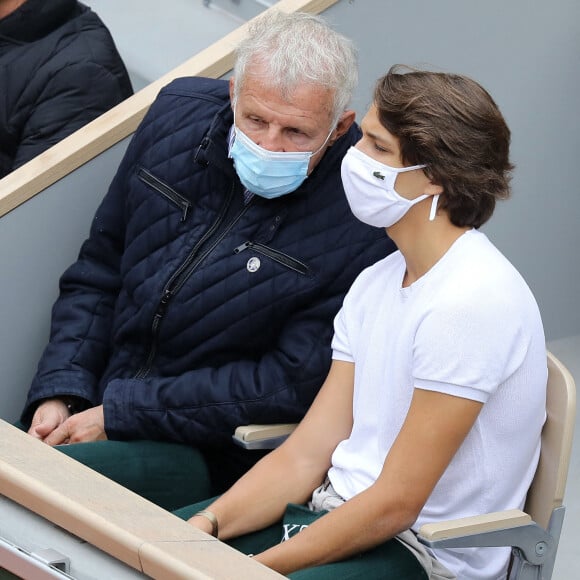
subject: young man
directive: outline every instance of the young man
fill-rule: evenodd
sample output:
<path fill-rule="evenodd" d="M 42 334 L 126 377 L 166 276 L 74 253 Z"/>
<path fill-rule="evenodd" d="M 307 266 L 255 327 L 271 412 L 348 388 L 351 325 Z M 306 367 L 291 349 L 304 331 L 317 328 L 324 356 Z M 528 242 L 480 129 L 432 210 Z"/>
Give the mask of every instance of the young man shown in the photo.
<path fill-rule="evenodd" d="M 537 305 L 523 278 L 478 228 L 490 218 L 497 200 L 509 195 L 509 131 L 492 98 L 476 82 L 458 75 L 417 71 L 405 73 L 396 68 L 377 82 L 373 105 L 361 123 L 363 137 L 342 162 L 342 179 L 352 212 L 364 223 L 384 227 L 400 249 L 364 271 L 353 284 L 335 321 L 332 370 L 304 420 L 284 444 L 260 462 L 220 499 L 177 512 L 199 527 L 238 547 L 284 575 L 297 579 L 347 578 L 356 579 L 464 578 L 486 580 L 505 577 L 510 549 L 496 548 L 427 551 L 413 534 L 423 523 L 522 507 L 539 458 L 541 428 L 544 422 L 547 373 L 545 339 Z"/>
<path fill-rule="evenodd" d="M 136 133 L 96 217 L 78 260 L 62 277 L 61 294 L 53 310 L 52 335 L 33 382 L 23 416 L 31 434 L 69 454 L 159 504 L 171 509 L 204 498 L 232 483 L 260 457 L 259 453 L 243 451 L 232 444 L 231 437 L 238 424 L 297 421 L 304 415 L 329 370 L 332 321 L 350 284 L 361 270 L 395 248 L 382 229 L 363 225 L 351 214 L 340 179 L 341 158 L 360 135 L 348 106 L 357 79 L 356 58 L 352 43 L 329 28 L 322 19 L 307 15 L 274 13 L 259 19 L 239 48 L 232 82 L 198 78 L 178 79 L 163 90 Z"/>

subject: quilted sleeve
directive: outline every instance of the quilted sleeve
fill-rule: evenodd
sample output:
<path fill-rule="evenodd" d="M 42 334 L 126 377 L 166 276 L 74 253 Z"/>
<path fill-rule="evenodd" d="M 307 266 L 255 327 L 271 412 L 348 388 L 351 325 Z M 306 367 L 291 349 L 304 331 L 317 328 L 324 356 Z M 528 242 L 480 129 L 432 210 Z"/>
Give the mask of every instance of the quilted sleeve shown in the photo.
<path fill-rule="evenodd" d="M 50 340 L 39 362 L 37 372 L 33 380 L 22 417 L 24 423 L 28 422 L 38 401 L 45 398 L 66 395 L 74 395 L 82 398 L 92 405 L 98 404 L 97 384 L 107 360 L 110 346 L 109 342 L 114 306 L 120 287 L 119 267 L 124 243 L 125 220 L 123 192 L 124 164 L 131 162 L 127 154 L 93 220 L 89 237 L 82 246 L 77 261 L 61 276 L 59 296 L 52 309 Z"/>

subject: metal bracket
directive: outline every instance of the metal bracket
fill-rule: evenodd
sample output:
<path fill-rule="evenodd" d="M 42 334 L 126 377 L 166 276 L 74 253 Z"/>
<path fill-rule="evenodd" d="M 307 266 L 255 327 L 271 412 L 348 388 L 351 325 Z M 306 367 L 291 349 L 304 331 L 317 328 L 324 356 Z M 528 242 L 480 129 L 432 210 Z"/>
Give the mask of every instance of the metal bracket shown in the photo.
<path fill-rule="evenodd" d="M 70 572 L 70 558 L 51 548 L 34 551 L 30 555 L 34 558 L 67 574 Z"/>

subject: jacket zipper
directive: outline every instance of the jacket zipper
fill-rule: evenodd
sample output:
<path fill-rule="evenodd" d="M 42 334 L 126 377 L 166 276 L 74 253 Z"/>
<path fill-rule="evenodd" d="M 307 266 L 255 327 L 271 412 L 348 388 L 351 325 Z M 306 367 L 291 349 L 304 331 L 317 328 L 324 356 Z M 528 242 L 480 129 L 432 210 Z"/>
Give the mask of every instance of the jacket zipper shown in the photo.
<path fill-rule="evenodd" d="M 149 373 L 156 354 L 159 330 L 161 322 L 167 310 L 170 300 L 180 290 L 196 268 L 213 250 L 246 212 L 250 206 L 251 202 L 244 206 L 206 250 L 198 256 L 199 251 L 203 246 L 216 232 L 224 220 L 233 197 L 234 190 L 233 186 L 229 195 L 217 218 L 208 231 L 200 239 L 180 266 L 174 273 L 164 287 L 161 298 L 151 324 L 150 347 L 144 363 L 133 377 L 137 379 L 144 379 Z"/>
<path fill-rule="evenodd" d="M 141 180 L 159 193 L 179 208 L 182 212 L 181 223 L 186 220 L 191 204 L 188 200 L 168 185 L 152 174 L 144 168 L 139 168 L 137 175 Z"/>
<path fill-rule="evenodd" d="M 248 248 L 252 248 L 252 249 L 297 272 L 302 275 L 308 275 L 310 271 L 309 267 L 302 262 L 286 254 L 258 242 L 247 241 L 234 249 L 234 253 L 237 254 Z"/>

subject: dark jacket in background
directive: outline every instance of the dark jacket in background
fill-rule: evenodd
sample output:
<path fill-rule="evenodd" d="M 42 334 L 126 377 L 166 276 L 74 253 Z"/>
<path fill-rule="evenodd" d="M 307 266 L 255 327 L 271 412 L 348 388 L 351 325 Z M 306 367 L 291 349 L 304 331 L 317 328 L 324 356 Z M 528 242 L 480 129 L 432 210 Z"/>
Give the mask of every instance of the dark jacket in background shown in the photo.
<path fill-rule="evenodd" d="M 0 178 L 61 140 L 132 94 L 132 87 L 125 67 L 108 30 L 98 16 L 87 7 L 75 0 L 28 0 L 21 7 L 0 21 Z"/>
<path fill-rule="evenodd" d="M 134 136 L 110 188 L 95 217 L 89 239 L 84 244 L 77 262 L 62 276 L 60 297 L 53 310 L 51 337 L 30 390 L 23 421 L 28 421 L 39 399 L 72 394 L 86 400 L 91 406 L 103 403 L 107 437 L 118 440 L 143 439 L 181 442 L 201 448 L 229 448 L 235 426 L 248 423 L 294 422 L 303 416 L 326 376 L 330 365 L 333 319 L 357 273 L 395 249 L 384 230 L 363 225 L 351 213 L 341 184 L 340 163 L 347 149 L 361 137 L 356 125 L 330 148 L 298 191 L 269 201 L 255 195 L 248 203 L 227 151 L 227 137 L 233 121 L 227 81 L 185 77 L 163 89 Z"/>

